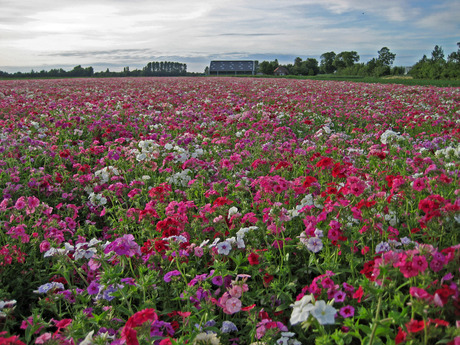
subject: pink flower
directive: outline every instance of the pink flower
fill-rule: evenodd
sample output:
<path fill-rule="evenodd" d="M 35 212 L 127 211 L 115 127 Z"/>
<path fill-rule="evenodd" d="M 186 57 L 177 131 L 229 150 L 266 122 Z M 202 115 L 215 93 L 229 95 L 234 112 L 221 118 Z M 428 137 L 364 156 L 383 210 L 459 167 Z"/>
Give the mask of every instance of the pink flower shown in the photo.
<path fill-rule="evenodd" d="M 399 266 L 400 268 L 401 273 L 403 274 L 405 278 L 408 278 L 416 276 L 419 274 L 419 270 L 414 267 L 413 263 L 410 261 L 406 261 L 405 263 Z"/>
<path fill-rule="evenodd" d="M 242 287 L 238 285 L 234 286 L 232 286 L 232 287 L 229 291 L 229 293 L 232 297 L 239 298 L 242 296 L 242 291 L 243 293 Z"/>
<path fill-rule="evenodd" d="M 419 256 L 414 256 L 413 259 L 412 263 L 413 267 L 417 269 L 421 272 L 423 272 L 427 269 L 428 265 L 428 264 L 425 257 L 422 255 L 417 255 Z"/>
<path fill-rule="evenodd" d="M 345 318 L 351 317 L 355 316 L 354 315 L 355 310 L 353 306 L 348 305 L 343 307 L 342 307 L 339 312 L 341 316 Z"/>
<path fill-rule="evenodd" d="M 14 207 L 16 208 L 14 209 L 20 210 L 26 207 L 25 199 L 26 198 L 21 196 L 16 202 Z"/>
<path fill-rule="evenodd" d="M 242 304 L 240 300 L 238 298 L 232 297 L 227 300 L 225 304 L 225 309 L 231 314 L 233 314 L 240 311 L 241 309 Z"/>
<path fill-rule="evenodd" d="M 411 296 L 415 297 L 419 299 L 425 300 L 426 302 L 430 302 L 433 298 L 434 297 L 425 290 L 421 288 L 415 287 L 410 287 L 410 289 L 409 291 Z"/>
<path fill-rule="evenodd" d="M 421 191 L 426 188 L 426 186 L 425 182 L 423 178 L 417 178 L 413 183 L 413 189 L 417 191 Z"/>
<path fill-rule="evenodd" d="M 35 344 L 43 344 L 50 340 L 52 338 L 52 334 L 48 332 L 41 335 L 35 340 Z"/>

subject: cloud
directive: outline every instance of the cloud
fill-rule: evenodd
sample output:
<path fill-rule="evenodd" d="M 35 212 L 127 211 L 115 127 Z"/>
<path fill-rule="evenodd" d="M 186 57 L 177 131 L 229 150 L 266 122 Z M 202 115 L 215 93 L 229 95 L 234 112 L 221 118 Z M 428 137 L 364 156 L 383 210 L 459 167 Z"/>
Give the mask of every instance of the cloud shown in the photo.
<path fill-rule="evenodd" d="M 455 14 L 460 12 L 460 3 L 452 1 L 410 0 L 390 0 L 380 1 L 358 0 L 239 0 L 193 0 L 134 0 L 129 2 L 121 0 L 59 0 L 42 0 L 37 2 L 25 0 L 0 0 L 0 52 L 0 66 L 17 66 L 18 60 L 29 66 L 53 64 L 74 65 L 90 63 L 135 64 L 142 66 L 160 57 L 178 57 L 177 61 L 196 58 L 195 65 L 211 56 L 248 57 L 255 56 L 314 57 L 328 51 L 356 50 L 362 57 L 375 56 L 378 49 L 386 45 L 399 56 L 412 56 L 424 49 L 430 49 L 435 39 L 450 40 L 457 42 L 459 37 L 453 37 L 460 31 Z"/>

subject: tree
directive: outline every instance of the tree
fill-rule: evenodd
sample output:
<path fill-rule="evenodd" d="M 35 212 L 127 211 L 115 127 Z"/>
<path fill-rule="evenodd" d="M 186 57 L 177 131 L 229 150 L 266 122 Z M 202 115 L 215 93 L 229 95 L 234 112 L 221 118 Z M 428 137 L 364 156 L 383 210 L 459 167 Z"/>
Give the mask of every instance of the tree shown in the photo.
<path fill-rule="evenodd" d="M 294 61 L 294 64 L 292 70 L 293 74 L 298 75 L 303 74 L 302 71 L 302 59 L 300 57 L 296 57 Z"/>
<path fill-rule="evenodd" d="M 321 61 L 320 68 L 321 72 L 328 74 L 330 73 L 334 73 L 336 69 L 333 63 L 336 56 L 335 52 L 331 51 L 332 52 L 327 52 L 321 55 Z"/>
<path fill-rule="evenodd" d="M 358 62 L 360 58 L 357 52 L 355 51 L 345 51 L 336 55 L 333 64 L 336 69 L 342 69 L 347 67 L 351 67 L 355 64 L 354 63 Z"/>
<path fill-rule="evenodd" d="M 391 66 L 393 63 L 396 56 L 396 54 L 390 52 L 389 48 L 385 47 L 378 51 L 379 57 L 378 55 L 377 62 L 379 63 L 383 66 Z"/>
<path fill-rule="evenodd" d="M 302 63 L 302 68 L 303 74 L 312 76 L 318 74 L 319 71 L 318 62 L 316 59 L 312 58 L 309 58 Z"/>
<path fill-rule="evenodd" d="M 434 48 L 433 52 L 432 50 L 432 56 L 431 60 L 434 62 L 438 62 L 442 60 L 444 61 L 444 53 L 442 47 L 441 47 L 437 45 Z"/>
<path fill-rule="evenodd" d="M 275 60 L 270 62 L 268 61 L 262 61 L 258 66 L 258 71 L 264 74 L 271 75 L 273 75 L 274 71 L 279 65 L 278 61 L 276 58 Z"/>

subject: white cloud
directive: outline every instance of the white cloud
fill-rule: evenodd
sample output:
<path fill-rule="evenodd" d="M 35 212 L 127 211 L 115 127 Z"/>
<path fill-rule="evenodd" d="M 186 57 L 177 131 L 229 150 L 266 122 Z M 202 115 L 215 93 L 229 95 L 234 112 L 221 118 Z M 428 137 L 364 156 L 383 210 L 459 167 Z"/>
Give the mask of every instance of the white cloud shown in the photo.
<path fill-rule="evenodd" d="M 138 0 L 128 1 L 100 0 L 62 1 L 46 0 L 35 2 L 24 0 L 0 0 L 0 69 L 5 66 L 56 64 L 68 65 L 99 63 L 129 63 L 142 65 L 161 56 L 183 58 L 204 60 L 211 55 L 236 57 L 235 52 L 245 57 L 266 54 L 305 56 L 319 55 L 327 51 L 357 50 L 360 55 L 374 54 L 383 46 L 388 46 L 392 50 L 397 49 L 404 53 L 405 46 L 411 46 L 411 55 L 416 50 L 431 48 L 432 43 L 424 41 L 423 37 L 429 38 L 430 34 L 419 30 L 428 28 L 434 33 L 430 36 L 449 38 L 460 31 L 455 15 L 460 12 L 460 3 L 452 1 L 433 2 L 422 0 L 415 6 L 408 0 L 277 0 L 195 0 Z M 423 7 L 429 5 L 429 11 Z"/>

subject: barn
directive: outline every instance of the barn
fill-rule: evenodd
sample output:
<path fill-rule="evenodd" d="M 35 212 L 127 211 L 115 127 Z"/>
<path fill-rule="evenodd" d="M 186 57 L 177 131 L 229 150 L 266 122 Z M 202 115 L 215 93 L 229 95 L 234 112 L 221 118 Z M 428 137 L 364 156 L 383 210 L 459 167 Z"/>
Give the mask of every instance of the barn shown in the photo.
<path fill-rule="evenodd" d="M 248 74 L 255 75 L 257 67 L 257 61 L 249 60 L 242 60 L 224 61 L 220 61 L 216 60 L 210 62 L 209 74 L 214 75 L 229 75 L 244 74 Z"/>

